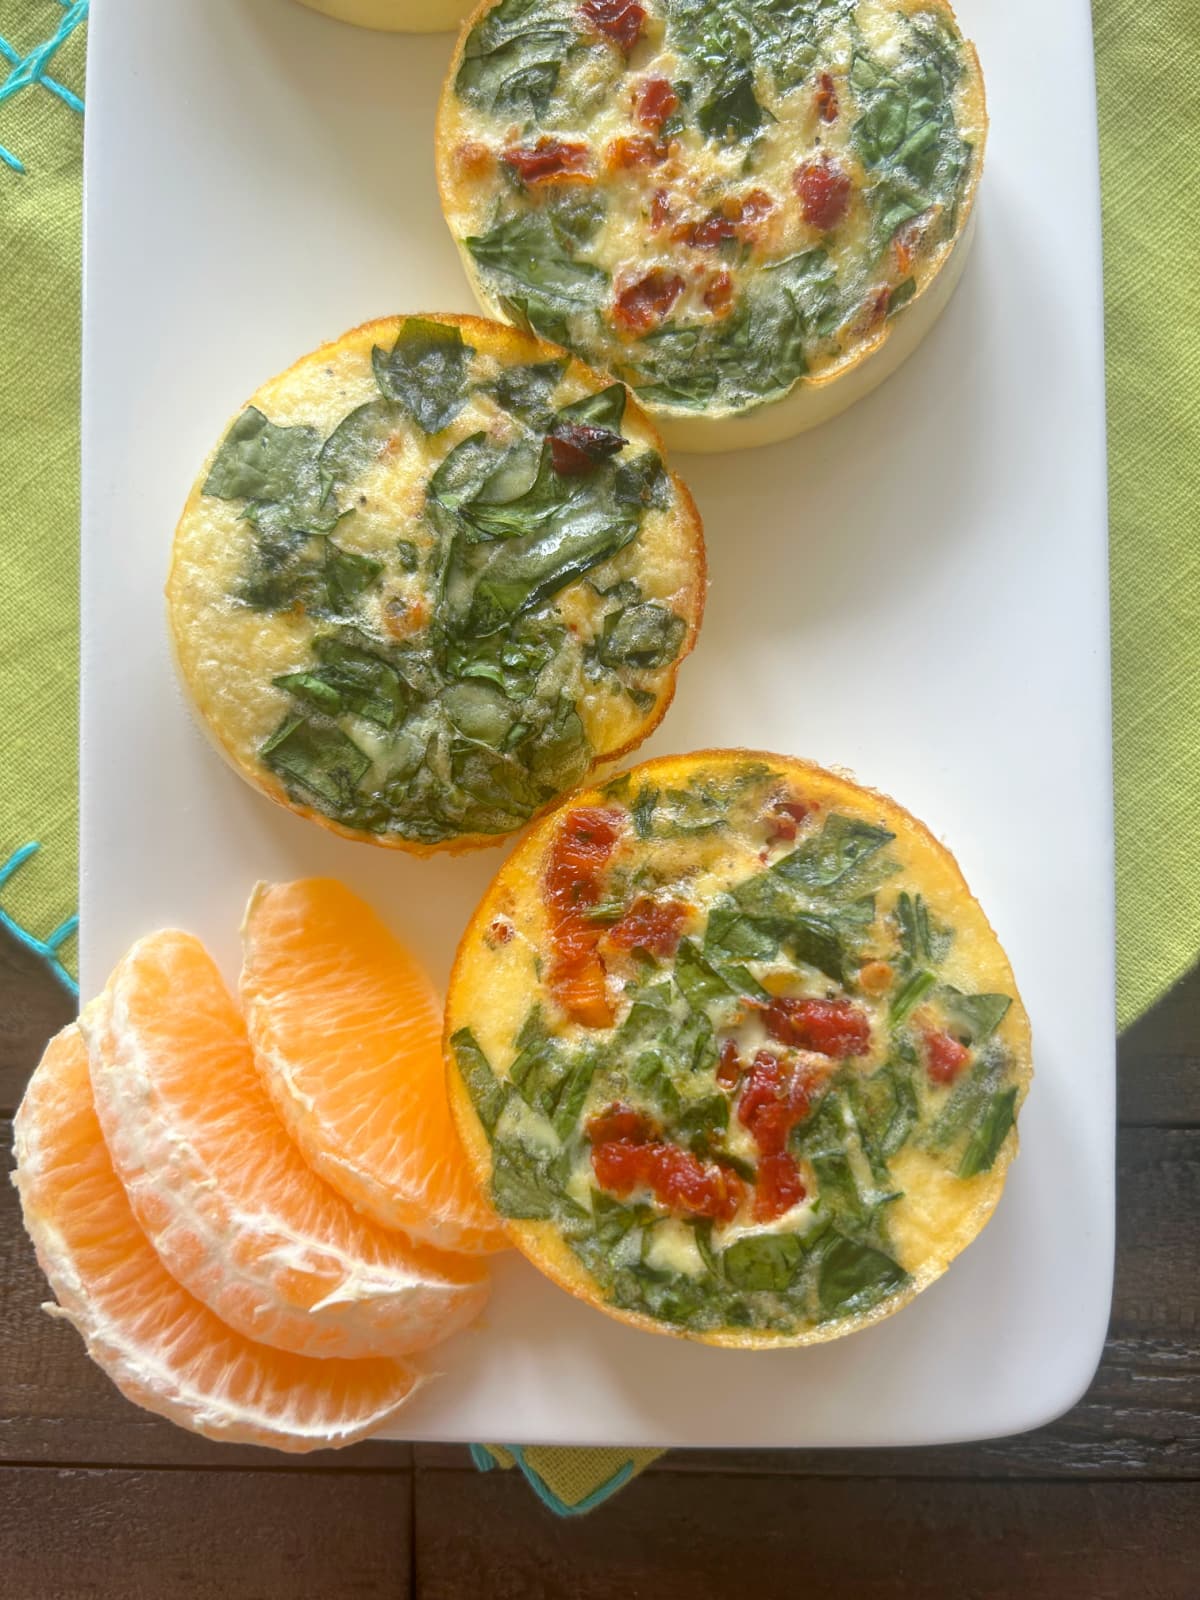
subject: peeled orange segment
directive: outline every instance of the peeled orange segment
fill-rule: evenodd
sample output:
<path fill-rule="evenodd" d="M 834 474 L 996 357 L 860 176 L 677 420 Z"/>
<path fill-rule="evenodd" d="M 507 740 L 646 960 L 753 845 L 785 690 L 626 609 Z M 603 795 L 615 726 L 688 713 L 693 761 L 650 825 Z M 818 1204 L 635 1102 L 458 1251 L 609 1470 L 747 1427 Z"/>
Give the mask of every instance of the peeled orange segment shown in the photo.
<path fill-rule="evenodd" d="M 205 947 L 191 935 L 167 930 L 139 940 L 116 969 L 102 998 L 80 1020 L 89 1047 L 92 1090 L 105 1141 L 138 1221 L 170 1273 L 237 1332 L 293 1353 L 329 1357 L 408 1353 L 428 1347 L 460 1329 L 478 1313 L 487 1297 L 486 1270 L 480 1262 L 441 1253 L 373 1225 L 314 1173 L 281 1124 L 258 1075 L 242 1019 Z"/>
<path fill-rule="evenodd" d="M 250 899 L 243 928 L 242 1003 L 257 1065 L 285 1125 L 317 1172 L 372 1219 L 445 1249 L 480 1253 L 505 1247 L 492 1210 L 475 1185 L 450 1114 L 441 1051 L 442 1012 L 424 969 L 363 900 L 334 879 L 309 879 L 281 885 L 259 885 Z"/>
<path fill-rule="evenodd" d="M 169 1275 L 137 1223 L 108 1154 L 92 1102 L 85 1043 L 74 1024 L 51 1040 L 15 1118 L 16 1177 L 26 1225 L 61 1311 L 79 1330 L 92 1357 L 130 1400 L 206 1437 L 296 1452 L 347 1444 L 376 1430 L 410 1398 L 422 1380 L 407 1364 L 385 1358 L 322 1360 L 278 1352 L 232 1331 Z"/>

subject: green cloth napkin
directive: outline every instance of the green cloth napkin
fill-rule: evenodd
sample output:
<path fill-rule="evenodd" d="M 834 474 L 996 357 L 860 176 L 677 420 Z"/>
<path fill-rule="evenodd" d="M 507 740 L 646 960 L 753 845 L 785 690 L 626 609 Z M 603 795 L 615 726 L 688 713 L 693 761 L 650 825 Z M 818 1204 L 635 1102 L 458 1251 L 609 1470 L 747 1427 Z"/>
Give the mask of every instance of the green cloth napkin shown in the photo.
<path fill-rule="evenodd" d="M 1124 1028 L 1158 999 L 1200 957 L 1200 544 L 1192 526 L 1200 502 L 1200 330 L 1195 313 L 1196 219 L 1200 214 L 1200 83 L 1192 65 L 1200 55 L 1200 4 L 1195 0 L 1094 0 L 1105 230 L 1118 898 L 1118 1019 Z M 77 822 L 79 222 L 84 0 L 0 0 L 0 453 L 0 529 L 5 555 L 0 596 L 6 643 L 0 680 L 0 725 L 4 727 L 0 820 L 0 917 L 48 956 L 74 911 L 77 882 Z M 475 1446 L 480 1468 L 519 1467 L 546 1504 L 562 1515 L 593 1508 L 652 1460 L 657 1452 Z M 38 856 L 17 856 L 32 840 L 44 846 Z"/>

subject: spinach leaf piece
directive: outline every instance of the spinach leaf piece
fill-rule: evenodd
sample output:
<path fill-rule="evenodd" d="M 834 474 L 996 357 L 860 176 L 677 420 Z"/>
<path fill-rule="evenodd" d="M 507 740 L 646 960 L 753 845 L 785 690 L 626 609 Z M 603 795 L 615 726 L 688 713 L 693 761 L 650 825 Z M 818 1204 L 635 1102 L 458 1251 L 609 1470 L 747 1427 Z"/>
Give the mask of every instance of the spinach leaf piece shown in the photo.
<path fill-rule="evenodd" d="M 895 835 L 884 828 L 837 814 L 830 814 L 820 833 L 806 840 L 772 869 L 784 881 L 812 892 L 835 896 L 844 889 L 853 872 L 894 839 Z M 856 877 L 855 886 L 860 886 Z"/>
<path fill-rule="evenodd" d="M 713 1139 L 729 1128 L 730 1101 L 724 1093 L 718 1093 L 684 1105 L 672 1131 L 677 1138 L 695 1152 L 705 1155 L 709 1153 Z"/>
<path fill-rule="evenodd" d="M 357 407 L 342 420 L 322 446 L 318 459 L 319 470 L 324 480 L 335 485 L 349 484 L 359 479 L 380 456 L 384 448 L 397 431 L 402 415 L 401 408 L 390 399 L 380 398 Z"/>
<path fill-rule="evenodd" d="M 994 1033 L 1006 1016 L 1012 1004 L 1011 997 L 1001 994 L 983 994 L 967 995 L 949 985 L 943 985 L 937 995 L 951 1023 L 966 1033 L 971 1043 L 977 1046 L 983 1043 Z"/>
<path fill-rule="evenodd" d="M 958 1176 L 965 1179 L 990 1170 L 1006 1138 L 1016 1121 L 1015 1108 L 1017 1091 L 1015 1087 L 992 1096 L 967 1145 L 957 1171 Z"/>
<path fill-rule="evenodd" d="M 828 1234 L 823 1242 L 818 1277 L 818 1297 L 823 1319 L 859 1313 L 872 1307 L 905 1285 L 909 1276 L 893 1258 L 873 1246 L 856 1241 L 834 1229 Z"/>
<path fill-rule="evenodd" d="M 684 939 L 679 945 L 676 956 L 674 974 L 676 982 L 693 1010 L 703 1012 L 709 1003 L 736 996 L 736 992 L 702 955 L 692 940 Z"/>
<path fill-rule="evenodd" d="M 620 434 L 628 394 L 623 383 L 614 383 L 596 393 L 587 395 L 560 408 L 556 414 L 556 420 L 583 423 Z"/>
<path fill-rule="evenodd" d="M 450 1043 L 458 1067 L 485 1132 L 491 1137 L 507 1102 L 509 1092 L 507 1086 L 496 1077 L 486 1056 L 469 1028 L 458 1029 L 451 1037 Z"/>
<path fill-rule="evenodd" d="M 647 785 L 642 785 L 630 808 L 637 837 L 643 839 L 650 837 L 653 827 L 654 812 L 659 798 L 659 791 Z"/>
<path fill-rule="evenodd" d="M 531 532 L 479 547 L 474 570 L 465 565 L 458 580 L 463 599 L 458 617 L 450 619 L 455 635 L 479 638 L 499 630 L 619 552 L 636 537 L 641 519 L 641 509 L 619 500 L 613 494 L 613 475 L 604 467 L 585 478 L 560 479 L 550 467 L 529 492 L 522 509 L 532 524 Z M 509 526 L 520 513 L 515 503 L 488 511 L 485 521 L 489 528 Z M 484 515 L 476 501 L 470 513 L 477 527 Z"/>
<path fill-rule="evenodd" d="M 979 1126 L 993 1097 L 999 1090 L 1007 1062 L 1005 1053 L 992 1049 L 984 1053 L 956 1083 L 938 1117 L 929 1130 L 924 1141 L 930 1149 L 940 1153 L 951 1147 L 964 1132 L 973 1131 Z"/>
<path fill-rule="evenodd" d="M 563 1190 L 561 1177 L 555 1170 L 552 1162 L 541 1158 L 515 1138 L 496 1138 L 492 1146 L 491 1198 L 496 1210 L 503 1216 L 517 1219 L 540 1220 L 560 1220 L 565 1216 L 585 1217 L 586 1213 Z"/>
<path fill-rule="evenodd" d="M 309 426 L 277 426 L 255 407 L 249 407 L 235 420 L 218 450 L 201 491 L 219 498 L 286 503 L 290 505 L 316 504 L 322 499 L 316 462 L 321 446 L 320 435 Z"/>
<path fill-rule="evenodd" d="M 264 763 L 285 781 L 307 791 L 325 806 L 337 812 L 354 804 L 359 782 L 371 766 L 371 761 L 336 724 L 314 721 L 302 716 L 289 716 L 260 747 L 259 754 Z"/>
<path fill-rule="evenodd" d="M 376 380 L 385 399 L 403 407 L 426 434 L 434 434 L 443 430 L 459 414 L 467 399 L 467 373 L 474 350 L 465 344 L 459 327 L 411 316 L 401 324 L 392 350 L 386 353 L 377 345 L 372 352 L 372 364 Z"/>
<path fill-rule="evenodd" d="M 461 98 L 497 115 L 524 118 L 539 117 L 544 113 L 557 86 L 560 66 L 577 34 L 568 22 L 538 0 L 506 0 L 488 12 L 469 34 L 454 87 Z"/>
<path fill-rule="evenodd" d="M 901 986 L 894 996 L 889 1009 L 889 1018 L 892 1025 L 897 1026 L 904 1021 L 928 991 L 936 985 L 936 975 L 928 970 L 920 970 L 913 973 Z"/>
<path fill-rule="evenodd" d="M 684 618 L 655 602 L 643 602 L 608 614 L 605 618 L 601 637 L 597 645 L 597 656 L 602 664 L 614 670 L 624 667 L 645 670 L 660 668 L 676 658 L 687 632 L 687 624 Z"/>
<path fill-rule="evenodd" d="M 898 925 L 905 969 L 911 971 L 926 965 L 936 965 L 944 959 L 953 938 L 952 931 L 937 923 L 931 916 L 923 896 L 902 891 L 897 898 L 894 914 Z"/>
<path fill-rule="evenodd" d="M 483 387 L 506 411 L 527 422 L 540 421 L 545 415 L 550 397 L 560 382 L 567 366 L 566 359 L 506 367 L 493 381 Z"/>
<path fill-rule="evenodd" d="M 745 1291 L 786 1291 L 794 1281 L 804 1253 L 803 1244 L 794 1234 L 752 1235 L 742 1237 L 722 1253 L 720 1260 L 724 1276 L 732 1286 Z"/>
<path fill-rule="evenodd" d="M 608 283 L 608 274 L 597 266 L 574 258 L 574 247 L 556 230 L 550 217 L 542 210 L 520 213 L 495 225 L 487 234 L 468 237 L 464 242 L 476 261 L 506 287 L 505 292 L 522 298 L 529 323 L 549 336 L 562 331 L 562 322 L 555 322 L 554 313 L 569 314 L 581 306 L 598 304 Z"/>
<path fill-rule="evenodd" d="M 275 678 L 274 683 L 332 717 L 350 711 L 386 729 L 394 727 L 405 710 L 407 697 L 403 682 L 394 668 L 379 656 L 354 641 L 363 637 L 352 632 L 349 640 L 331 636 L 317 636 L 312 646 L 322 666 L 318 672 L 306 671 Z"/>

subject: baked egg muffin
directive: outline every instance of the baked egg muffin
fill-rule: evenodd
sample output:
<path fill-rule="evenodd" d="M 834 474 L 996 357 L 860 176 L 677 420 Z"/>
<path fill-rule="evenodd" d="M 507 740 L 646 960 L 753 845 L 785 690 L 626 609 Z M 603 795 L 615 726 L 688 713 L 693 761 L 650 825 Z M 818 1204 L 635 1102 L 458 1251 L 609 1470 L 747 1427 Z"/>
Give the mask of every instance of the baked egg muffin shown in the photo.
<path fill-rule="evenodd" d="M 652 761 L 569 800 L 525 837 L 489 889 L 461 943 L 449 990 L 446 1038 L 451 1107 L 477 1174 L 515 1245 L 558 1284 L 614 1317 L 644 1329 L 740 1348 L 819 1343 L 886 1318 L 935 1280 L 990 1219 L 1017 1148 L 1017 1117 L 1032 1075 L 1029 1026 L 1007 958 L 948 850 L 894 801 L 800 760 L 741 751 L 716 751 Z"/>
<path fill-rule="evenodd" d="M 877 385 L 911 352 L 947 302 L 961 269 L 986 135 L 984 88 L 977 57 L 943 0 L 532 0 L 484 0 L 464 30 L 442 95 L 437 134 L 438 182 L 446 217 L 482 307 L 562 343 L 623 378 L 654 417 L 672 449 L 713 450 L 773 442 L 827 419 Z"/>
<path fill-rule="evenodd" d="M 636 747 L 658 723 L 673 696 L 677 667 L 694 643 L 704 603 L 705 571 L 701 525 L 689 492 L 664 464 L 658 434 L 621 384 L 599 377 L 569 355 L 513 328 L 467 316 L 393 317 L 364 325 L 305 357 L 260 388 L 230 426 L 196 481 L 177 529 L 167 591 L 170 624 L 182 675 L 202 718 L 238 771 L 273 800 L 345 836 L 420 853 L 483 846 L 512 832 L 583 779 L 596 763 Z"/>

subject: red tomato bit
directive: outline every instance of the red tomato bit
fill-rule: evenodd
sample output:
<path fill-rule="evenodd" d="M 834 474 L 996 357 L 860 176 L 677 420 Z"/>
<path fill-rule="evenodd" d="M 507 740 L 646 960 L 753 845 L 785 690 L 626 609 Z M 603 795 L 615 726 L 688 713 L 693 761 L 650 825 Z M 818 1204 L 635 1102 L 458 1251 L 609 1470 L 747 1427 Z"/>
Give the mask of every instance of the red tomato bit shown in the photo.
<path fill-rule="evenodd" d="M 592 1144 L 592 1167 L 601 1188 L 623 1199 L 639 1188 L 649 1189 L 659 1203 L 670 1210 L 726 1222 L 732 1220 L 745 1196 L 744 1184 L 732 1170 L 702 1160 L 678 1146 L 657 1142 L 636 1142 L 630 1138 Z"/>
<path fill-rule="evenodd" d="M 652 1130 L 645 1116 L 631 1107 L 618 1102 L 587 1122 L 586 1131 L 590 1143 L 595 1146 L 617 1141 L 648 1142 Z"/>
<path fill-rule="evenodd" d="M 712 277 L 704 291 L 703 298 L 705 306 L 718 318 L 727 314 L 731 307 L 733 295 L 733 278 L 727 270 L 722 269 Z"/>
<path fill-rule="evenodd" d="M 668 146 L 646 135 L 617 138 L 607 147 L 606 158 L 610 170 L 619 170 L 660 165 L 668 158 Z"/>
<path fill-rule="evenodd" d="M 629 52 L 640 37 L 646 14 L 644 7 L 635 0 L 584 0 L 579 10 L 598 32 L 616 42 L 625 53 Z"/>
<path fill-rule="evenodd" d="M 580 476 L 594 471 L 599 464 L 624 448 L 625 441 L 620 434 L 600 426 L 567 420 L 559 420 L 548 437 L 553 468 L 560 474 L 566 476 Z"/>
<path fill-rule="evenodd" d="M 679 274 L 670 274 L 661 268 L 655 268 L 643 277 L 618 292 L 614 309 L 614 321 L 620 326 L 632 332 L 646 331 L 662 322 L 667 316 L 685 287 L 685 281 Z"/>
<path fill-rule="evenodd" d="M 945 1032 L 931 1031 L 924 1035 L 927 1075 L 932 1082 L 944 1085 L 952 1083 L 959 1075 L 970 1057 L 970 1050 L 960 1042 Z"/>
<path fill-rule="evenodd" d="M 633 903 L 620 920 L 608 931 L 607 940 L 612 946 L 624 950 L 642 949 L 661 958 L 673 955 L 678 946 L 688 909 L 686 905 L 676 901 L 661 902 L 642 896 Z"/>
<path fill-rule="evenodd" d="M 807 163 L 797 169 L 793 178 L 794 187 L 800 199 L 803 218 L 808 224 L 828 232 L 843 219 L 847 211 L 851 186 L 850 178 L 827 155 L 819 160 Z"/>
<path fill-rule="evenodd" d="M 735 1041 L 728 1037 L 723 1042 L 720 1049 L 718 1066 L 715 1074 L 717 1083 L 724 1088 L 734 1088 L 740 1080 L 742 1072 L 742 1066 Z"/>
<path fill-rule="evenodd" d="M 763 1155 L 784 1153 L 790 1129 L 807 1116 L 810 1105 L 807 1084 L 799 1072 L 786 1070 L 778 1058 L 767 1051 L 758 1051 L 744 1083 L 738 1106 L 738 1120 L 750 1131 Z"/>
<path fill-rule="evenodd" d="M 802 802 L 793 802 L 777 798 L 772 803 L 766 819 L 768 830 L 768 838 L 771 843 L 781 841 L 792 842 L 796 837 L 800 826 L 812 812 L 813 808 Z"/>
<path fill-rule="evenodd" d="M 849 1000 L 797 999 L 777 998 L 763 1005 L 764 1022 L 771 1037 L 783 1044 L 814 1051 L 836 1059 L 866 1054 L 870 1049 L 871 1035 L 869 1016 Z"/>
<path fill-rule="evenodd" d="M 601 930 L 589 923 L 588 914 L 602 896 L 601 876 L 621 832 L 620 814 L 596 808 L 579 808 L 569 814 L 552 842 L 542 892 L 549 913 L 552 955 L 548 986 L 569 1017 L 589 1027 L 610 1027 L 615 1014 L 607 993 L 606 972 L 597 950 Z"/>
<path fill-rule="evenodd" d="M 829 123 L 835 122 L 839 114 L 839 101 L 833 77 L 827 72 L 822 72 L 818 79 L 818 85 L 815 96 L 816 109 L 822 121 Z"/>
<path fill-rule="evenodd" d="M 765 1222 L 773 1221 L 804 1199 L 807 1191 L 794 1158 L 786 1151 L 763 1156 L 759 1163 L 754 1197 L 753 1214 L 756 1221 Z"/>
<path fill-rule="evenodd" d="M 637 116 L 642 125 L 658 132 L 679 106 L 679 99 L 668 80 L 659 77 L 644 80 L 637 101 Z"/>
<path fill-rule="evenodd" d="M 576 142 L 567 143 L 544 135 L 532 146 L 511 148 L 503 152 L 502 160 L 528 186 L 549 182 L 564 177 L 578 177 L 586 168 L 589 151 L 587 144 Z"/>

